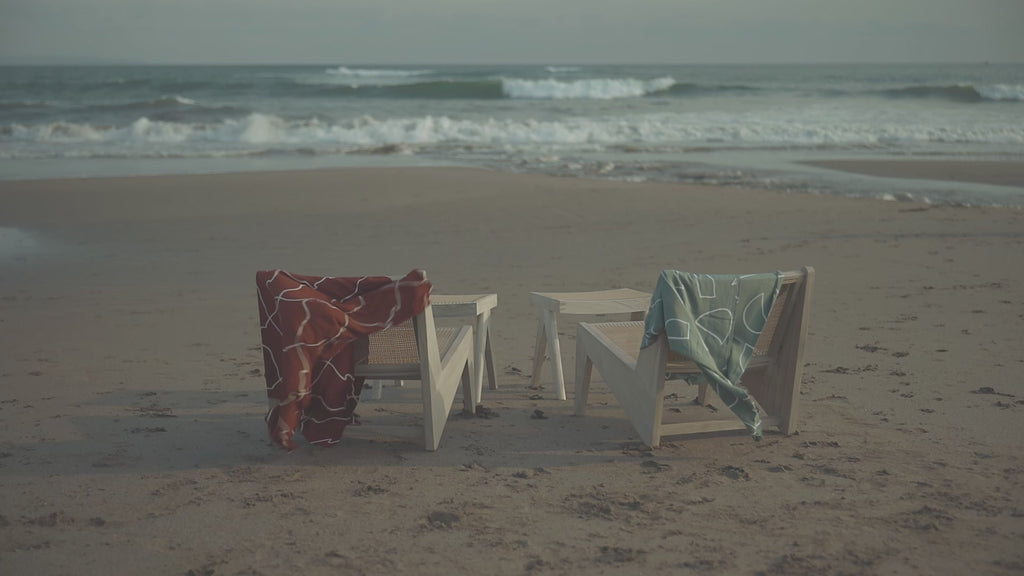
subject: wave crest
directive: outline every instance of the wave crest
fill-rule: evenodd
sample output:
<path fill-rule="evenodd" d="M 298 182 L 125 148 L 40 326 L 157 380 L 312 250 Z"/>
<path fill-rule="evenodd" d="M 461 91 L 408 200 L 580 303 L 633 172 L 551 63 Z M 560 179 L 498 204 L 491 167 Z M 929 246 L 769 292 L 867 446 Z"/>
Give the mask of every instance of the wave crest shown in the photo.
<path fill-rule="evenodd" d="M 911 124 L 866 125 L 855 120 L 843 121 L 803 114 L 771 117 L 670 114 L 604 118 L 565 118 L 558 120 L 518 119 L 463 119 L 444 116 L 429 116 L 379 119 L 364 115 L 337 122 L 319 118 L 287 119 L 274 115 L 253 113 L 244 117 L 207 122 L 187 123 L 140 118 L 123 127 L 62 122 L 36 125 L 9 125 L 0 131 L 0 158 L 42 158 L 68 155 L 138 157 L 179 155 L 193 157 L 221 155 L 227 153 L 249 153 L 269 147 L 278 150 L 309 150 L 313 153 L 360 150 L 409 150 L 408 146 L 463 146 L 467 149 L 557 147 L 609 149 L 636 147 L 653 150 L 683 147 L 836 146 L 881 146 L 930 143 L 1024 144 L 1024 127 L 998 123 L 949 126 Z"/>
<path fill-rule="evenodd" d="M 325 70 L 326 74 L 337 76 L 347 76 L 361 78 L 371 78 L 375 77 L 384 78 L 400 78 L 420 76 L 430 74 L 431 70 L 410 70 L 388 69 L 376 69 L 350 68 L 343 66 Z"/>
<path fill-rule="evenodd" d="M 508 98 L 531 99 L 612 99 L 640 97 L 668 90 L 677 83 L 672 77 L 663 77 L 651 80 L 642 80 L 629 78 L 621 79 L 584 79 L 572 81 L 563 81 L 551 79 L 536 80 L 514 79 L 503 79 L 502 84 L 504 93 Z"/>
<path fill-rule="evenodd" d="M 1024 101 L 1024 85 L 1015 85 L 997 84 L 986 86 L 978 87 L 977 90 L 981 97 L 987 100 L 998 101 L 1013 101 L 1020 102 Z"/>
<path fill-rule="evenodd" d="M 942 99 L 958 102 L 973 103 L 985 101 L 1024 101 L 1024 85 L 1012 85 L 1000 84 L 981 86 L 977 86 L 970 84 L 958 84 L 945 86 L 929 85 L 918 85 L 881 91 L 884 96 L 898 98 Z"/>

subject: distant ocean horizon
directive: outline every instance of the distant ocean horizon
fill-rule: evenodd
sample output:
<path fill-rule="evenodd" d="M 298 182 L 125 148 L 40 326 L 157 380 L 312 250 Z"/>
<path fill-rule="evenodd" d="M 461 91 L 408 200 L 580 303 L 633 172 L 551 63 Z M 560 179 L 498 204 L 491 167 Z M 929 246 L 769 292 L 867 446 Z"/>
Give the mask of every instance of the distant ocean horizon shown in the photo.
<path fill-rule="evenodd" d="M 977 184 L 876 178 L 816 169 L 802 162 L 839 159 L 1024 160 L 1024 64 L 941 64 L 671 65 L 361 66 L 337 65 L 155 66 L 0 66 L 0 180 L 366 166 L 453 165 L 577 177 L 712 184 L 960 204 L 1024 206 L 1024 189 Z"/>

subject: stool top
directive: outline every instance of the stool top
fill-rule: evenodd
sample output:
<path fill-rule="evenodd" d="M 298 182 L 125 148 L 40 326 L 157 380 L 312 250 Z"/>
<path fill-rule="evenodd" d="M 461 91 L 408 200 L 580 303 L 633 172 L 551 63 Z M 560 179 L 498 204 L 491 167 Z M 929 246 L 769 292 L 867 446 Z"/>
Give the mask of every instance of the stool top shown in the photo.
<path fill-rule="evenodd" d="M 449 317 L 476 316 L 485 311 L 495 308 L 497 304 L 497 294 L 477 294 L 465 295 L 431 294 L 430 301 L 436 317 Z"/>
<path fill-rule="evenodd" d="M 599 314 L 645 312 L 649 309 L 651 294 L 627 288 L 582 292 L 530 292 L 532 304 L 539 308 L 567 314 Z"/>

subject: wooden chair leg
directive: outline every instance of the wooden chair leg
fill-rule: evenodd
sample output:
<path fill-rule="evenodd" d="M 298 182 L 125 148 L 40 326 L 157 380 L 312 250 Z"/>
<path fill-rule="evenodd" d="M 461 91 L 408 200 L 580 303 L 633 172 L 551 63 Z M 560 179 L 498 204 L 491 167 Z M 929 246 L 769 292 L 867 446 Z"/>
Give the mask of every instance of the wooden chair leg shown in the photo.
<path fill-rule="evenodd" d="M 429 390 L 429 382 L 422 382 L 423 389 L 422 396 L 424 427 L 424 446 L 427 451 L 436 451 L 439 445 L 441 431 L 437 428 L 443 428 L 443 422 L 438 423 L 438 416 L 435 412 L 435 402 L 440 399 L 434 397 L 432 390 Z"/>
<path fill-rule="evenodd" d="M 664 382 L 662 378 L 661 383 L 655 392 L 653 411 L 650 416 L 651 419 L 649 433 L 649 439 L 645 439 L 645 443 L 652 448 L 656 448 L 660 446 L 660 438 L 662 434 L 662 425 L 664 413 Z"/>
<path fill-rule="evenodd" d="M 575 403 L 575 415 L 580 416 L 584 416 L 586 412 L 593 367 L 593 363 L 587 354 L 578 347 L 577 349 L 574 399 Z"/>
<path fill-rule="evenodd" d="M 482 395 L 484 372 L 486 363 L 485 358 L 487 347 L 488 330 L 490 311 L 486 309 L 477 316 L 474 328 L 474 338 L 475 336 L 474 349 L 475 360 L 473 374 L 474 396 L 474 402 L 479 403 L 481 399 Z"/>
<path fill-rule="evenodd" d="M 548 344 L 548 350 L 551 361 L 552 371 L 556 389 L 556 398 L 565 401 L 566 397 L 561 356 L 556 314 L 549 310 L 544 310 L 544 322 Z"/>
<path fill-rule="evenodd" d="M 486 340 L 485 357 L 487 376 L 489 383 L 489 388 L 492 390 L 498 390 L 491 344 L 491 337 L 489 325 L 486 328 Z"/>
<path fill-rule="evenodd" d="M 536 337 L 530 388 L 537 389 L 540 383 L 541 371 L 547 351 L 546 344 L 546 333 L 543 318 L 539 318 L 538 323 L 537 335 Z"/>
<path fill-rule="evenodd" d="M 473 395 L 476 390 L 476 385 L 473 381 L 474 368 L 472 355 L 470 355 L 467 360 L 466 364 L 463 371 L 461 380 L 463 397 L 463 408 L 465 414 L 475 414 L 476 405 L 479 403 L 479 394 L 475 398 Z"/>

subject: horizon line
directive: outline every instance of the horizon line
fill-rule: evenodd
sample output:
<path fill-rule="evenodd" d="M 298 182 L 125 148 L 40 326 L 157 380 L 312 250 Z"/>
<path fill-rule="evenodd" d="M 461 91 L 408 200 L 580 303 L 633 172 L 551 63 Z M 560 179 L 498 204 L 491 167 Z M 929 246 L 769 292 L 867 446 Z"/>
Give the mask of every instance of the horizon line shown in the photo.
<path fill-rule="evenodd" d="M 769 62 L 745 61 L 671 62 L 667 61 L 653 62 L 498 62 L 351 62 L 329 61 L 245 62 L 229 61 L 207 62 L 159 62 L 108 60 L 100 60 L 79 61 L 59 59 L 46 60 L 0 61 L 0 66 L 7 67 L 66 66 L 70 67 L 79 66 L 168 66 L 212 67 L 233 66 L 346 66 L 371 67 L 481 66 L 695 66 L 763 66 L 878 65 L 1023 65 L 1024 61 L 998 60 L 947 60 L 864 61 L 854 60 L 814 61 L 777 61 Z"/>

